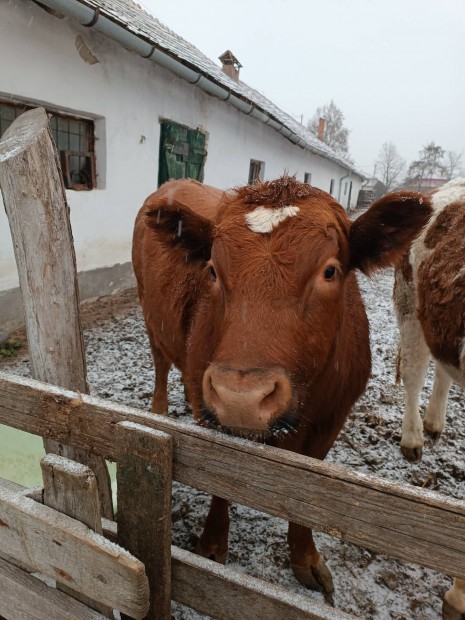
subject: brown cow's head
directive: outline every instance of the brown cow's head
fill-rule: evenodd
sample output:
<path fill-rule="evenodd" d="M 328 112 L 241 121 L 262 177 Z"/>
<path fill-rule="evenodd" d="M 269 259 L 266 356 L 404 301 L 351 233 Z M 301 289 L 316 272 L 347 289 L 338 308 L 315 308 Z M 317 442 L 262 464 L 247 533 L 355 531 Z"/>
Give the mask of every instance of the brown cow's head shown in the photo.
<path fill-rule="evenodd" d="M 356 268 L 368 273 L 377 268 L 392 265 L 400 258 L 429 217 L 430 205 L 416 192 L 395 192 L 381 199 L 351 225 L 343 208 L 328 194 L 286 176 L 278 180 L 240 188 L 224 199 L 214 223 L 179 204 L 166 205 L 149 214 L 148 222 L 155 230 L 160 241 L 203 269 L 202 288 L 190 331 L 187 379 L 189 395 L 197 417 L 226 429 L 252 434 L 279 435 L 293 430 L 326 400 L 350 400 L 345 412 L 364 389 L 370 367 L 367 322 L 354 274 Z"/>

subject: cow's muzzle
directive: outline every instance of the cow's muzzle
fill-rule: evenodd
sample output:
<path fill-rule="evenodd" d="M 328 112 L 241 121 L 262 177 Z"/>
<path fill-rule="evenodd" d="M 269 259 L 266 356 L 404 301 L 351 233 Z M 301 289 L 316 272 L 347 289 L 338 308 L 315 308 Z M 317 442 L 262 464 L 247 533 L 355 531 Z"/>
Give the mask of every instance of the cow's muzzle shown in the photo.
<path fill-rule="evenodd" d="M 291 408 L 293 396 L 292 384 L 288 376 L 283 369 L 275 367 L 243 370 L 212 364 L 204 374 L 203 383 L 203 397 L 205 408 L 211 412 L 221 427 L 252 432 L 270 432 L 281 417 Z"/>

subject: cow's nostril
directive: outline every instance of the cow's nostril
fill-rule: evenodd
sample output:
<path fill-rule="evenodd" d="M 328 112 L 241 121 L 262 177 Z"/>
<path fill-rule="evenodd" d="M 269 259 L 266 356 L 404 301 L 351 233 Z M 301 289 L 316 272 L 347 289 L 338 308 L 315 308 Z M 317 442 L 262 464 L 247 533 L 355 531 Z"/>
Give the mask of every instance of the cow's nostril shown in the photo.
<path fill-rule="evenodd" d="M 273 382 L 267 392 L 266 391 L 259 405 L 259 410 L 263 413 L 269 414 L 273 416 L 282 411 L 288 402 L 288 398 L 285 393 L 285 385 L 284 387 L 278 379 L 277 381 Z"/>
<path fill-rule="evenodd" d="M 264 392 L 263 397 L 259 406 L 266 407 L 274 401 L 278 396 L 279 389 L 279 385 L 276 381 L 268 390 L 264 390 Z"/>
<path fill-rule="evenodd" d="M 210 401 L 215 407 L 219 404 L 221 400 L 219 395 L 213 383 L 213 379 L 210 375 L 208 378 L 208 385 L 209 391 Z"/>

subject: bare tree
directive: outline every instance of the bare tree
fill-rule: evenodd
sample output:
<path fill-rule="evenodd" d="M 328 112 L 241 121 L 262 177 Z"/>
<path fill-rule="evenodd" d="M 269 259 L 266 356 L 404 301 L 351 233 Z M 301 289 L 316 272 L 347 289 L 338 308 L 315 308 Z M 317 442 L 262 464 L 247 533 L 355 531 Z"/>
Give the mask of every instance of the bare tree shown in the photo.
<path fill-rule="evenodd" d="M 382 146 L 375 164 L 378 178 L 382 181 L 388 191 L 392 190 L 395 185 L 398 184 L 404 172 L 406 166 L 406 162 L 400 155 L 392 142 L 385 142 Z"/>
<path fill-rule="evenodd" d="M 425 179 L 431 179 L 438 176 L 444 176 L 446 173 L 443 163 L 443 159 L 445 155 L 445 150 L 433 141 L 422 148 L 419 154 L 419 159 L 412 162 L 409 167 L 407 177 L 407 184 L 412 187 L 422 188 L 425 184 Z"/>
<path fill-rule="evenodd" d="M 460 173 L 460 171 L 462 160 L 462 153 L 456 152 L 457 151 L 448 150 L 445 155 L 444 160 L 444 169 L 448 180 L 450 180 L 458 174 Z"/>
<path fill-rule="evenodd" d="M 325 125 L 323 141 L 337 153 L 344 157 L 347 160 L 351 162 L 348 143 L 349 130 L 344 125 L 344 115 L 340 108 L 339 109 L 332 99 L 330 103 L 317 108 L 314 116 L 308 123 L 308 129 L 317 136 L 318 132 L 319 119 L 322 118 L 325 120 Z"/>

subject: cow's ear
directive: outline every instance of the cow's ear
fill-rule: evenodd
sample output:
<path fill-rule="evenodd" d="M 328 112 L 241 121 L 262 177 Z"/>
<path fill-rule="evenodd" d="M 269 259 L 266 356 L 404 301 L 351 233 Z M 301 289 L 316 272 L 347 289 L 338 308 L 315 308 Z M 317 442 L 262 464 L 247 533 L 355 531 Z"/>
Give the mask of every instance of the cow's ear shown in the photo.
<path fill-rule="evenodd" d="M 408 191 L 396 191 L 386 195 L 374 203 L 368 210 L 352 223 L 350 230 L 350 244 L 351 268 L 357 268 L 368 274 L 376 269 L 396 265 L 409 248 L 411 243 L 428 221 L 432 211 L 430 199 L 416 192 Z"/>
<path fill-rule="evenodd" d="M 146 212 L 146 225 L 154 230 L 160 242 L 171 248 L 176 248 L 185 253 L 185 260 L 206 262 L 210 259 L 213 237 L 214 225 L 212 221 L 196 213 L 188 207 L 174 200 L 170 199 L 160 203 Z"/>

